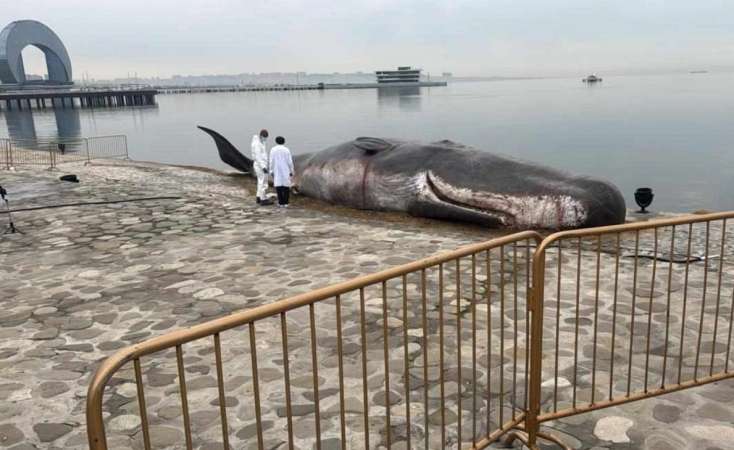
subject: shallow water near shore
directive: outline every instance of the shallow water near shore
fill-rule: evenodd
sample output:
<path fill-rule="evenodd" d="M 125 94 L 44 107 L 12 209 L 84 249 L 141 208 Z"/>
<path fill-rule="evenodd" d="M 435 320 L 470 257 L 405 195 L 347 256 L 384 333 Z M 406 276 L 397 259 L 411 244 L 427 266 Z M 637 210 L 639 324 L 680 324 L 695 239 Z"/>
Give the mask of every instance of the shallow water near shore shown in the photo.
<path fill-rule="evenodd" d="M 678 212 L 734 209 L 734 197 L 728 194 L 733 190 L 734 152 L 730 151 L 734 136 L 730 121 L 734 95 L 731 84 L 734 74 L 709 74 L 604 77 L 604 82 L 588 86 L 578 78 L 449 83 L 448 87 L 412 89 L 234 93 L 159 95 L 157 107 L 89 110 L 0 111 L 0 136 L 21 139 L 126 134 L 133 159 L 225 169 L 210 138 L 195 128 L 202 124 L 218 130 L 248 154 L 251 135 L 264 126 L 274 135 L 284 135 L 295 154 L 324 148 L 361 135 L 384 136 L 426 141 L 449 139 L 487 150 L 613 181 L 624 193 L 629 209 L 635 207 L 633 192 L 638 187 L 651 186 L 656 194 L 652 209 Z"/>

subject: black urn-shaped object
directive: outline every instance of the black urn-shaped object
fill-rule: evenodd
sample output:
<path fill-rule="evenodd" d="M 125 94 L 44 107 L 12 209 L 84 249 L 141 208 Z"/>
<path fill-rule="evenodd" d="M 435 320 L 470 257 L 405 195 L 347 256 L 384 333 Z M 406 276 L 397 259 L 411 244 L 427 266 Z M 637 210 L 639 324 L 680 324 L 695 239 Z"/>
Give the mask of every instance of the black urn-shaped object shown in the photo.
<path fill-rule="evenodd" d="M 638 213 L 649 213 L 645 209 L 652 203 L 654 196 L 651 188 L 643 187 L 636 190 L 634 195 L 636 203 L 641 209 Z"/>

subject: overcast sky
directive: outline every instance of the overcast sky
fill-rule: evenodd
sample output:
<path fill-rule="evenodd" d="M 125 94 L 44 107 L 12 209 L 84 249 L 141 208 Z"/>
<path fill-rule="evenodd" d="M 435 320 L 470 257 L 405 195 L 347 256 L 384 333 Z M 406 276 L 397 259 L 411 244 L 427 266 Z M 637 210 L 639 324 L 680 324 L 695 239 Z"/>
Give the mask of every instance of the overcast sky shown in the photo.
<path fill-rule="evenodd" d="M 140 76 L 169 76 L 173 74 L 204 74 L 285 71 L 329 72 L 369 71 L 401 65 L 415 65 L 433 73 L 452 71 L 455 75 L 542 76 L 680 70 L 734 67 L 734 0 L 725 0 L 266 0 L 2 0 L 0 20 L 37 19 L 49 25 L 64 41 L 71 56 L 75 79 L 87 72 L 91 78 L 112 78 L 135 72 Z M 38 59 L 30 57 L 31 72 L 37 72 Z"/>

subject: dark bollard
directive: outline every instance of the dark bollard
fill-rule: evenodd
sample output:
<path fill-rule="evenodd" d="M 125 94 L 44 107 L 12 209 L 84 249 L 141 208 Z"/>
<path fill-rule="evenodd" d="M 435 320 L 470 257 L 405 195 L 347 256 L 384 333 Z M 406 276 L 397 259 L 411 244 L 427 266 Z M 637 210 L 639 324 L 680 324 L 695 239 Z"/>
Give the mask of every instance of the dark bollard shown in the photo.
<path fill-rule="evenodd" d="M 635 192 L 634 196 L 637 204 L 641 209 L 638 213 L 642 213 L 645 214 L 649 212 L 644 209 L 653 202 L 654 195 L 651 188 L 638 188 Z"/>

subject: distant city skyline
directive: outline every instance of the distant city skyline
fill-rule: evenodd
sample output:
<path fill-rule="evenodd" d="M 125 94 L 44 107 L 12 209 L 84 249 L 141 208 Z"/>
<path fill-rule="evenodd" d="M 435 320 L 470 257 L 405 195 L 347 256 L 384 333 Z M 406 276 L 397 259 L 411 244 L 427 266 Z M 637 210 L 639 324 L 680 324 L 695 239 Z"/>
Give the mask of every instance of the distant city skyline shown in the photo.
<path fill-rule="evenodd" d="M 281 72 L 337 73 L 367 72 L 404 65 L 417 66 L 432 74 L 451 72 L 457 76 L 574 76 L 595 72 L 610 74 L 734 69 L 734 5 L 721 0 L 641 0 L 633 2 L 562 0 L 553 1 L 529 0 L 457 0 L 449 3 L 435 0 L 315 1 L 280 0 L 241 2 L 233 0 L 212 0 L 205 3 L 173 0 L 105 2 L 90 0 L 25 0 L 3 5 L 3 20 L 36 19 L 49 25 L 67 45 L 74 66 L 75 78 L 114 79 L 137 73 L 139 78 L 199 75 Z M 42 52 L 29 48 L 23 53 L 28 73 L 43 73 Z"/>

